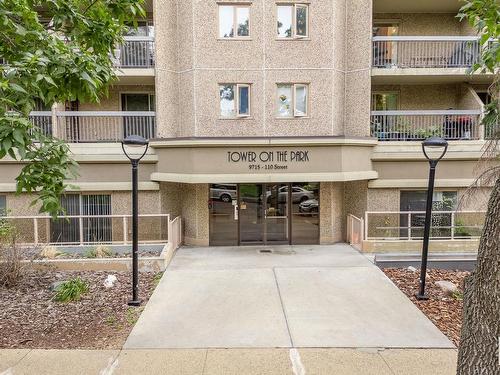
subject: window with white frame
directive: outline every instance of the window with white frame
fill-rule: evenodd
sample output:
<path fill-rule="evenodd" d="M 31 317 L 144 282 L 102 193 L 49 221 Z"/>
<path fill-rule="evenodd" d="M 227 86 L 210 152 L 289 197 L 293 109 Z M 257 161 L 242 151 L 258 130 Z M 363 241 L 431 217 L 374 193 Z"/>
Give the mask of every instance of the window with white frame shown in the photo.
<path fill-rule="evenodd" d="M 219 4 L 219 38 L 227 39 L 250 38 L 250 7 L 247 5 L 227 4 Z"/>
<path fill-rule="evenodd" d="M 278 38 L 287 39 L 292 39 L 307 38 L 309 35 L 309 8 L 307 4 L 287 4 L 281 5 L 280 3 L 277 7 L 277 32 Z"/>
<path fill-rule="evenodd" d="M 298 83 L 294 84 L 277 84 L 277 116 L 285 118 L 300 117 L 304 117 L 308 116 L 308 93 L 309 89 L 308 84 Z"/>
<path fill-rule="evenodd" d="M 250 84 L 220 84 L 219 87 L 220 111 L 220 116 L 223 118 L 229 118 L 250 117 Z"/>

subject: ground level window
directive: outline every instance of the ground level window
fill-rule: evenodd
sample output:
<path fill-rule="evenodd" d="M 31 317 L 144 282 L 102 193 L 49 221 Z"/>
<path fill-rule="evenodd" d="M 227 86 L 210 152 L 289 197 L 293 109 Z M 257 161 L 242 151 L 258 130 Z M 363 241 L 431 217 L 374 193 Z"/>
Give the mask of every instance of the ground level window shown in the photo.
<path fill-rule="evenodd" d="M 308 84 L 277 84 L 277 116 L 286 118 L 297 117 L 304 117 L 308 116 Z"/>
<path fill-rule="evenodd" d="M 251 96 L 249 84 L 220 84 L 219 87 L 220 113 L 221 118 L 227 118 L 250 117 L 250 104 Z"/>
<path fill-rule="evenodd" d="M 112 225 L 111 218 L 98 216 L 111 215 L 111 195 L 87 195 L 69 194 L 61 197 L 61 204 L 65 211 L 65 216 L 71 216 L 67 218 L 51 220 L 51 242 L 56 243 L 70 243 L 68 244 L 112 242 Z M 71 217 L 73 216 L 83 216 L 81 217 Z"/>
<path fill-rule="evenodd" d="M 278 38 L 286 39 L 301 38 L 308 38 L 308 4 L 289 4 L 287 5 L 277 5 L 277 34 Z"/>
<path fill-rule="evenodd" d="M 423 230 L 425 219 L 425 215 L 427 195 L 427 191 L 401 191 L 400 196 L 400 210 L 408 213 L 401 214 L 400 223 L 400 237 L 408 237 L 410 233 L 412 238 L 419 238 L 423 237 Z M 439 191 L 433 193 L 433 208 L 431 236 L 446 238 L 451 237 L 451 214 L 443 211 L 456 211 L 458 203 L 457 191 Z"/>

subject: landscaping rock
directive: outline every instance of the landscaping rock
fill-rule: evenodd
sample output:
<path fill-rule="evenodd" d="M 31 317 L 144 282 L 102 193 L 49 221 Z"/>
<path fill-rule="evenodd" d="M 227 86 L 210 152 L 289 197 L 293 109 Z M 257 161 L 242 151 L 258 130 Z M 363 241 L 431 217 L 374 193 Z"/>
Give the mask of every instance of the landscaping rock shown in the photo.
<path fill-rule="evenodd" d="M 410 267 L 407 267 L 407 270 L 411 272 L 414 272 L 418 270 L 414 267 L 412 266 L 408 266 Z"/>
<path fill-rule="evenodd" d="M 112 288 L 117 280 L 117 277 L 114 275 L 108 275 L 105 281 L 104 282 L 104 287 L 107 288 Z"/>
<path fill-rule="evenodd" d="M 60 281 L 56 281 L 52 283 L 51 284 L 49 288 L 50 290 L 54 292 L 55 291 L 59 288 L 59 286 L 63 284 L 66 281 L 62 280 Z"/>
<path fill-rule="evenodd" d="M 440 280 L 435 282 L 435 284 L 446 294 L 451 296 L 452 295 L 457 292 L 458 292 L 458 286 L 453 283 L 449 281 Z"/>

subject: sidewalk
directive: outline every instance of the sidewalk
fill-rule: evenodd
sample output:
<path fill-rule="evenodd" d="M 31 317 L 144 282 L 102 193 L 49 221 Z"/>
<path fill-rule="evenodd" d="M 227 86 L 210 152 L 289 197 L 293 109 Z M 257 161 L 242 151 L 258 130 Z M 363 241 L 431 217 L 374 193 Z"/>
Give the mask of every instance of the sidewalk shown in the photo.
<path fill-rule="evenodd" d="M 39 375 L 116 375 L 124 374 L 137 375 L 159 374 L 178 375 L 294 375 L 427 375 L 454 375 L 457 352 L 453 349 L 262 349 L 193 349 L 139 350 L 110 350 L 96 351 L 74 350 L 5 350 L 0 350 L 0 375 L 16 375 L 20 374 Z"/>
<path fill-rule="evenodd" d="M 124 345 L 124 349 L 263 348 L 419 348 L 447 349 L 455 347 L 410 300 L 386 277 L 384 273 L 364 256 L 346 244 L 317 246 L 267 246 L 271 253 L 259 253 L 260 247 L 233 248 L 229 247 L 181 248 L 177 252 Z"/>

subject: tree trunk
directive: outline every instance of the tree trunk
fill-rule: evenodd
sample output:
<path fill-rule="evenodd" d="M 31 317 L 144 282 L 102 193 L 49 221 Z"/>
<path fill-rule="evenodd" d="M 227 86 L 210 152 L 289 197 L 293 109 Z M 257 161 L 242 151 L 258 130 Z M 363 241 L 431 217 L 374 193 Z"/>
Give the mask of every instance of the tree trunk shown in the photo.
<path fill-rule="evenodd" d="M 500 179 L 497 179 L 490 198 L 484 228 L 480 242 L 476 267 L 472 274 L 466 278 L 465 283 L 463 314 L 463 321 L 458 356 L 457 375 L 500 375 L 499 352 L 500 322 Z"/>

